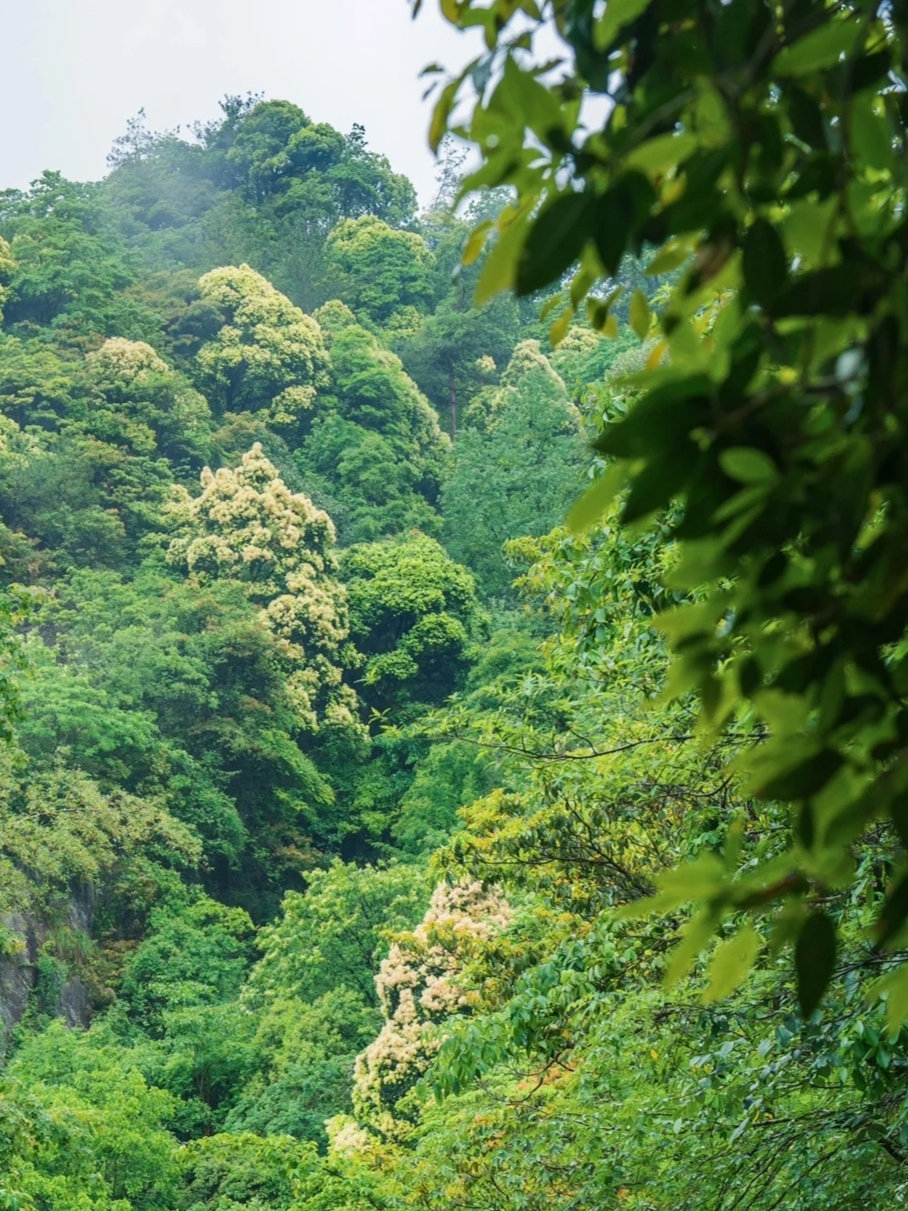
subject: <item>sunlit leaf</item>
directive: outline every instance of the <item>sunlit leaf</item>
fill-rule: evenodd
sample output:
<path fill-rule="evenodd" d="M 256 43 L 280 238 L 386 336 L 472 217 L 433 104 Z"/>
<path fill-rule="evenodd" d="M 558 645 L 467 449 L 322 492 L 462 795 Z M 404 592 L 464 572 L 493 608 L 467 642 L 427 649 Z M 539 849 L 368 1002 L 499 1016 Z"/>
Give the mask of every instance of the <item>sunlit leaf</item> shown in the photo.
<path fill-rule="evenodd" d="M 753 967 L 762 943 L 760 936 L 751 926 L 744 926 L 732 937 L 719 944 L 711 959 L 708 972 L 708 985 L 703 1001 L 708 1004 L 724 999 L 741 985 Z"/>
<path fill-rule="evenodd" d="M 641 341 L 647 337 L 650 328 L 651 318 L 649 303 L 644 293 L 639 289 L 632 295 L 629 306 L 629 318 L 632 329 Z"/>

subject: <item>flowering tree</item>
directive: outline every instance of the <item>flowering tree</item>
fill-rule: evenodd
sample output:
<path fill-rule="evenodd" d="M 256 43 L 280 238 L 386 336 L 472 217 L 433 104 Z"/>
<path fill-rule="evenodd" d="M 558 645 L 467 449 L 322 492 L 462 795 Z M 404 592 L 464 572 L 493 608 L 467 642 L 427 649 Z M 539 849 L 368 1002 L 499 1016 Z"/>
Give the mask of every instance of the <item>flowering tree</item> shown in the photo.
<path fill-rule="evenodd" d="M 396 230 L 372 214 L 344 220 L 331 232 L 327 242 L 329 263 L 337 276 L 341 296 L 356 312 L 377 324 L 385 324 L 397 313 L 409 309 L 418 322 L 418 313 L 413 309 L 428 304 L 432 296 L 432 255 L 421 236 L 411 232 Z"/>
<path fill-rule="evenodd" d="M 291 493 L 257 442 L 235 469 L 203 470 L 201 495 L 193 499 L 185 489 L 177 489 L 170 511 L 178 532 L 168 550 L 168 560 L 203 581 L 228 578 L 243 583 L 249 599 L 260 607 L 260 620 L 276 640 L 289 668 L 286 686 L 301 728 L 315 733 L 325 722 L 349 727 L 355 722 L 356 700 L 353 691 L 341 684 L 342 647 L 348 632 L 346 601 L 343 587 L 335 580 L 334 527 L 328 515 L 315 507 L 306 495 Z"/>
<path fill-rule="evenodd" d="M 380 967 L 375 983 L 386 1019 L 378 1036 L 357 1059 L 354 1078 L 354 1108 L 360 1121 L 393 1139 L 407 1135 L 415 1116 L 408 1096 L 440 1047 L 441 1040 L 435 1027 L 453 1014 L 469 1011 L 477 994 L 467 990 L 460 977 L 465 965 L 476 947 L 488 941 L 508 925 L 511 914 L 507 904 L 495 890 L 487 890 L 479 881 L 455 886 L 438 885 L 422 922 L 409 934 L 400 935 Z"/>
<path fill-rule="evenodd" d="M 198 467 L 206 456 L 210 443 L 211 411 L 205 398 L 167 364 L 149 344 L 120 337 L 108 338 L 97 350 L 88 354 L 86 359 L 91 387 L 103 397 L 103 403 L 116 419 L 109 431 L 139 451 L 151 453 L 155 447 L 178 463 L 188 460 Z"/>
<path fill-rule="evenodd" d="M 197 356 L 201 384 L 217 411 L 264 411 L 270 423 L 281 429 L 296 429 L 313 407 L 317 390 L 326 385 L 327 355 L 318 323 L 299 309 L 248 265 L 215 269 L 202 277 L 199 284 L 203 299 L 219 308 L 226 320 L 214 338 L 203 345 Z"/>

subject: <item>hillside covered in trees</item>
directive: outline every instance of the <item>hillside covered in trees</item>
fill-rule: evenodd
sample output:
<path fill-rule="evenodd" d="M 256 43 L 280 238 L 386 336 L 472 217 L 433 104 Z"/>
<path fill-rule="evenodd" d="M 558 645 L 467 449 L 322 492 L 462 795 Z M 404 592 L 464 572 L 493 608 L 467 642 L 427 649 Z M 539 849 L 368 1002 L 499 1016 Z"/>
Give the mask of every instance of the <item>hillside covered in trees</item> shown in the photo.
<path fill-rule="evenodd" d="M 535 4 L 449 5 L 451 21 L 487 23 L 488 62 L 441 90 L 431 135 L 441 146 L 438 198 L 421 214 L 411 184 L 370 148 L 362 126 L 343 134 L 283 100 L 226 97 L 218 120 L 185 133 L 148 131 L 141 114 L 114 146 L 105 178 L 86 185 L 48 172 L 25 191 L 0 191 L 0 577 L 4 603 L 0 692 L 8 734 L 0 753 L 0 1210 L 12 1211 L 821 1211 L 898 1206 L 908 1197 L 908 1062 L 903 788 L 905 622 L 899 410 L 883 387 L 904 359 L 904 167 L 892 155 L 901 127 L 872 141 L 891 99 L 879 81 L 900 72 L 902 16 L 831 11 L 827 26 L 790 4 L 772 65 L 747 58 L 749 93 L 725 85 L 759 40 L 732 19 L 771 5 L 734 0 L 666 33 L 641 2 L 608 3 L 594 32 L 555 6 L 581 88 L 607 92 L 613 71 L 634 77 L 600 137 L 578 152 L 576 92 L 529 65 L 532 39 L 510 19 L 543 20 Z M 462 163 L 445 128 L 478 144 L 484 159 L 458 204 Z M 679 71 L 697 82 L 676 127 L 658 125 Z M 871 152 L 842 151 L 835 97 L 843 96 Z M 477 89 L 469 131 L 451 115 L 465 81 Z M 830 264 L 810 222 L 818 207 L 830 225 Z M 706 59 L 692 29 L 709 30 L 721 62 Z M 855 46 L 858 85 L 835 74 Z"/>

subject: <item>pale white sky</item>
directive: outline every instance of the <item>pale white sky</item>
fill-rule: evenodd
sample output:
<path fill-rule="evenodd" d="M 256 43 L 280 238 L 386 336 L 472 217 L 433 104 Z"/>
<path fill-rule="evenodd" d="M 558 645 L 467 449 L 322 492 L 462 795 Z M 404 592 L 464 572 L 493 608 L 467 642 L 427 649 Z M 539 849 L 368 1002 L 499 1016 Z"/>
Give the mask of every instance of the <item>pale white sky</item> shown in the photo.
<path fill-rule="evenodd" d="M 450 67 L 462 66 L 477 50 L 474 36 L 459 35 L 441 22 L 435 0 L 427 0 L 417 22 L 411 22 L 407 0 L 0 0 L 0 34 L 4 48 L 0 92 L 4 117 L 0 130 L 0 187 L 24 187 L 45 169 L 58 169 L 73 180 L 97 179 L 105 172 L 105 158 L 115 137 L 124 132 L 127 119 L 144 106 L 151 129 L 168 128 L 215 116 L 220 97 L 252 91 L 298 103 L 314 120 L 327 121 L 346 133 L 355 121 L 365 125 L 370 146 L 413 180 L 424 203 L 433 195 L 434 161 L 426 142 L 430 103 L 420 101 L 426 82 L 417 78 L 422 67 L 435 59 Z"/>

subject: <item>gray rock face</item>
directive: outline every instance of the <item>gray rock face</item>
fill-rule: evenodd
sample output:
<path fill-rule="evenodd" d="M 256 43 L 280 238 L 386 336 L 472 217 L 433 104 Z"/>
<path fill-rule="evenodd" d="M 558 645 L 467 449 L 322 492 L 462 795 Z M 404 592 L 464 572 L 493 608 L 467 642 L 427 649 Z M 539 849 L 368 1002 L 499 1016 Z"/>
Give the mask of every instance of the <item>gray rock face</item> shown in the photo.
<path fill-rule="evenodd" d="M 0 926 L 17 940 L 0 955 L 0 1057 L 5 1051 L 12 1031 L 24 1016 L 37 981 L 39 954 L 50 933 L 47 922 L 16 913 L 0 914 Z M 82 975 L 77 969 L 70 969 L 61 983 L 55 1005 L 47 1007 L 52 1013 L 63 1018 L 70 1027 L 83 1027 L 88 1024 L 89 1006 L 87 991 Z M 72 889 L 68 906 L 67 925 L 70 930 L 90 936 L 93 923 L 96 897 L 94 888 L 89 885 L 80 885 Z"/>
<path fill-rule="evenodd" d="M 21 1019 L 26 1010 L 30 993 L 34 983 L 34 955 L 37 949 L 37 940 L 33 929 L 25 917 L 18 914 L 9 913 L 0 916 L 0 924 L 13 935 L 22 939 L 22 951 L 0 955 L 0 1054 L 5 1051 L 10 1033 Z"/>

